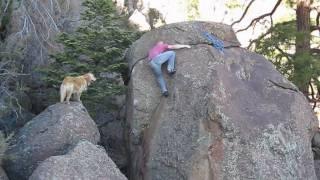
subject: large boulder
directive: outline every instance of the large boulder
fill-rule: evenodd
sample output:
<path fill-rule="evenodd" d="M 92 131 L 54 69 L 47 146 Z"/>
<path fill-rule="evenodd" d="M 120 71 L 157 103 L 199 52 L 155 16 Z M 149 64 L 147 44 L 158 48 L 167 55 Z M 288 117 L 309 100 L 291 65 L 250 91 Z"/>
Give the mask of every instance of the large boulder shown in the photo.
<path fill-rule="evenodd" d="M 71 104 L 58 103 L 49 107 L 43 112 L 29 122 L 10 140 L 8 148 L 6 152 L 6 158 L 4 161 L 4 167 L 10 179 L 16 179 L 18 180 L 27 179 L 40 162 L 51 156 L 64 154 L 69 147 L 75 145 L 80 139 L 85 139 L 95 144 L 99 141 L 100 136 L 96 125 L 89 115 L 86 109 L 81 103 L 75 102 L 71 102 Z"/>
<path fill-rule="evenodd" d="M 317 127 L 316 119 L 304 95 L 290 82 L 277 71 L 272 64 L 263 57 L 240 47 L 235 35 L 230 26 L 216 23 L 198 22 L 186 22 L 167 25 L 145 34 L 133 44 L 127 55 L 129 65 L 132 71 L 127 99 L 127 121 L 129 128 L 128 134 L 131 160 L 130 179 L 136 180 L 140 179 L 159 180 L 200 179 L 204 180 L 215 179 L 316 179 L 311 146 L 311 139 Z M 168 98 L 162 97 L 152 72 L 145 59 L 148 49 L 159 40 L 172 44 L 191 44 L 193 48 L 176 50 L 177 73 L 170 78 L 164 69 L 164 74 L 170 94 Z M 222 53 L 210 45 L 202 36 L 202 32 L 209 32 L 224 41 L 225 48 Z"/>
<path fill-rule="evenodd" d="M 49 158 L 42 162 L 32 174 L 28 180 L 37 180 L 60 179 L 75 179 L 96 180 L 100 179 L 113 180 L 125 180 L 127 179 L 120 171 L 116 166 L 114 162 L 110 159 L 103 148 L 97 145 L 95 145 L 87 141 L 80 141 L 75 148 L 71 150 L 65 155 L 57 156 L 53 156 Z"/>

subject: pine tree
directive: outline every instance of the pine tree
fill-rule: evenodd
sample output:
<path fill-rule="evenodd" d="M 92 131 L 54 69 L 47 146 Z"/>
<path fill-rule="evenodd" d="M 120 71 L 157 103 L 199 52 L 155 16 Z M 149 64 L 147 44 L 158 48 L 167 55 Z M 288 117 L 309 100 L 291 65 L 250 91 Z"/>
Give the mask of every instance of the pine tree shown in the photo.
<path fill-rule="evenodd" d="M 272 19 L 272 16 L 281 3 L 285 3 L 296 12 L 296 18 L 286 19 L 281 22 L 271 23 L 271 27 L 259 37 L 251 42 L 248 47 L 260 54 L 264 55 L 273 62 L 277 69 L 296 85 L 305 95 L 309 100 L 309 101 L 314 103 L 314 107 L 316 106 L 316 102 L 320 102 L 320 64 L 319 60 L 320 56 L 320 52 L 318 44 L 320 39 L 313 35 L 312 32 L 320 30 L 320 12 L 318 8 L 317 15 L 314 22 L 312 19 L 312 8 L 315 12 L 315 8 L 311 6 L 316 5 L 317 1 L 305 0 L 278 0 L 272 11 L 253 19 L 250 25 L 243 29 L 236 31 L 238 32 L 246 30 L 264 18 L 269 17 Z M 256 0 L 251 0 L 245 10 L 243 15 L 240 20 L 236 21 L 234 24 L 241 21 L 251 5 Z"/>
<path fill-rule="evenodd" d="M 86 8 L 82 16 L 82 24 L 74 33 L 63 33 L 58 37 L 58 42 L 62 43 L 64 47 L 64 51 L 60 53 L 52 55 L 54 62 L 46 69 L 40 70 L 45 73 L 45 80 L 48 85 L 52 85 L 58 89 L 63 78 L 68 75 L 75 76 L 83 74 L 91 71 L 98 79 L 88 90 L 88 92 L 83 94 L 82 101 L 86 104 L 88 109 L 93 108 L 98 104 L 101 104 L 104 98 L 112 95 L 124 93 L 124 85 L 119 84 L 118 80 L 120 77 L 116 75 L 126 71 L 127 65 L 124 61 L 123 55 L 125 50 L 137 37 L 137 33 L 127 30 L 126 29 L 121 18 L 115 14 L 115 10 L 112 0 L 86 0 L 82 5 Z"/>

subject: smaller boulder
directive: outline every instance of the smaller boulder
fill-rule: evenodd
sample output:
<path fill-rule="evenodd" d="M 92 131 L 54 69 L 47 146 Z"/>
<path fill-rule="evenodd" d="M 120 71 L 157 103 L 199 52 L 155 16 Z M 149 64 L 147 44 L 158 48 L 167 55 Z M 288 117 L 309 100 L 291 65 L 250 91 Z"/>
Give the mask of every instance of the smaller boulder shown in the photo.
<path fill-rule="evenodd" d="M 41 163 L 38 167 L 32 174 L 28 180 L 36 180 L 59 179 L 78 179 L 95 180 L 99 179 L 114 180 L 125 180 L 127 179 L 120 171 L 116 166 L 114 162 L 110 159 L 103 148 L 97 145 L 95 145 L 87 141 L 80 141 L 74 148 L 65 155 L 59 156 L 53 156 L 47 159 Z"/>
<path fill-rule="evenodd" d="M 71 104 L 60 103 L 50 106 L 43 112 L 34 118 L 23 127 L 19 131 L 9 142 L 9 146 L 5 154 L 6 158 L 4 160 L 4 167 L 10 179 L 15 180 L 15 179 L 20 180 L 27 179 L 38 165 L 40 163 L 49 157 L 57 155 L 65 154 L 68 148 L 72 147 L 79 142 L 79 140 L 85 139 L 95 144 L 100 140 L 100 135 L 97 127 L 95 123 L 91 118 L 82 103 L 76 102 L 71 102 Z"/>

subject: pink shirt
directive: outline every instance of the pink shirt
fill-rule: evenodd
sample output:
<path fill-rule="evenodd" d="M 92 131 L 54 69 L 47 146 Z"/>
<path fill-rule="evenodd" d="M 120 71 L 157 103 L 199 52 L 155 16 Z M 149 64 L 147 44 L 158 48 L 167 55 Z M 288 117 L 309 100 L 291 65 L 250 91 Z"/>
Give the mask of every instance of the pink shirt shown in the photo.
<path fill-rule="evenodd" d="M 153 48 L 149 50 L 148 59 L 151 60 L 158 55 L 163 52 L 167 50 L 168 50 L 168 44 L 164 44 L 163 42 L 163 44 L 159 43 L 157 43 Z"/>

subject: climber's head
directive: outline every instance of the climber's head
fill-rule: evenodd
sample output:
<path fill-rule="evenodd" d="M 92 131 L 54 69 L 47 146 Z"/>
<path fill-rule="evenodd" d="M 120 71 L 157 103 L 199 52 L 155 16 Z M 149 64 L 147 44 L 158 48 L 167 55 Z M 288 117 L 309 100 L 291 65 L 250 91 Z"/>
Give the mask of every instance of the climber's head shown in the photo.
<path fill-rule="evenodd" d="M 163 41 L 159 41 L 158 40 L 157 45 L 160 44 L 164 44 L 164 42 Z"/>

